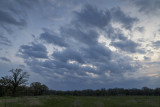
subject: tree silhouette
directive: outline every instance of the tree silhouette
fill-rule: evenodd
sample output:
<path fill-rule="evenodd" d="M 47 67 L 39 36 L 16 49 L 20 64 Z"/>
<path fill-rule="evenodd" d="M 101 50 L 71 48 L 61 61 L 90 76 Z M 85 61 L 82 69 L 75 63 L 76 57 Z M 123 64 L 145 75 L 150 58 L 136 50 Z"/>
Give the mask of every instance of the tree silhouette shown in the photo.
<path fill-rule="evenodd" d="M 13 69 L 9 71 L 12 75 L 10 76 L 1 77 L 0 85 L 1 84 L 3 86 L 10 86 L 12 91 L 12 95 L 15 96 L 16 91 L 17 87 L 18 87 L 24 84 L 28 81 L 29 76 L 27 72 L 23 72 L 23 70 L 21 69 L 14 69 L 16 70 Z"/>
<path fill-rule="evenodd" d="M 43 84 L 43 85 L 39 82 L 34 82 L 30 84 L 30 87 L 34 94 L 35 95 L 40 95 L 45 94 L 46 91 L 48 91 L 48 87 L 47 86 Z"/>

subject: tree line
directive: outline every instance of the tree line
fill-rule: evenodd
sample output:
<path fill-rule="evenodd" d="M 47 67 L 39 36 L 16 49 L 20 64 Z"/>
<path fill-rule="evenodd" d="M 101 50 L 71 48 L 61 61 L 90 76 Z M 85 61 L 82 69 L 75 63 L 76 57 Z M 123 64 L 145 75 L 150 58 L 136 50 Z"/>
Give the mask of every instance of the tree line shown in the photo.
<path fill-rule="evenodd" d="M 160 96 L 160 88 L 152 89 L 145 87 L 141 88 L 143 89 L 138 89 L 134 88 L 130 89 L 119 88 L 115 88 L 105 89 L 105 88 L 94 90 L 90 89 L 82 90 L 66 91 L 60 91 L 52 90 L 48 90 L 49 95 L 50 94 L 57 95 L 66 95 L 81 96 Z"/>
<path fill-rule="evenodd" d="M 83 90 L 65 91 L 49 90 L 47 86 L 38 82 L 34 82 L 32 83 L 28 86 L 26 86 L 26 84 L 28 80 L 29 76 L 27 72 L 23 72 L 23 70 L 21 69 L 13 69 L 9 71 L 12 74 L 9 76 L 1 77 L 0 82 L 0 96 L 29 96 L 46 95 L 65 95 L 82 96 L 119 96 L 124 95 L 128 96 L 132 95 L 143 96 L 141 95 L 150 96 L 160 96 L 160 88 L 153 89 L 146 87 L 141 88 L 143 89 L 138 89 L 134 88 L 130 89 L 118 88 L 106 89 L 104 88 L 95 90 L 89 89 Z"/>

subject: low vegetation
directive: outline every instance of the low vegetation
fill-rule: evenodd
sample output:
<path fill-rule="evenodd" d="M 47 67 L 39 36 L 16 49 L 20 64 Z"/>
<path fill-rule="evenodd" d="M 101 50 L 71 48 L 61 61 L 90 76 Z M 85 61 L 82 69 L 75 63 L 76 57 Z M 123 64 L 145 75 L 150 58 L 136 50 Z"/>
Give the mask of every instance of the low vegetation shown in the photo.
<path fill-rule="evenodd" d="M 53 95 L 51 96 L 38 96 L 18 97 L 12 98 L 14 97 L 6 97 L 0 98 L 0 107 L 143 107 L 159 107 L 160 105 L 160 97 L 158 96 L 108 96 L 104 97 L 100 96 L 99 97 L 93 96 L 57 96 Z"/>

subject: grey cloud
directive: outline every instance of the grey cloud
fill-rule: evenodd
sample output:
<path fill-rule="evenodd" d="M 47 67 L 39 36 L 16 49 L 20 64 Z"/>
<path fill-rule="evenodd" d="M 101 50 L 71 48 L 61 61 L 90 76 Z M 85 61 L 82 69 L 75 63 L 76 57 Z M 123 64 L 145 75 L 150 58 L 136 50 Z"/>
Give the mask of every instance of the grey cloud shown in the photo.
<path fill-rule="evenodd" d="M 136 49 L 136 52 L 142 54 L 146 54 L 146 49 L 144 48 L 139 48 L 141 49 Z"/>
<path fill-rule="evenodd" d="M 131 57 L 127 56 L 119 56 L 122 54 L 118 54 L 118 56 L 115 56 L 118 58 L 114 58 L 117 60 L 114 60 L 110 63 L 109 68 L 109 70 L 110 68 L 113 73 L 123 74 L 123 72 L 134 72 L 142 66 L 138 65 L 140 64 L 138 63 L 133 62 L 133 59 Z"/>
<path fill-rule="evenodd" d="M 5 37 L 2 35 L 0 35 L 0 44 L 2 45 L 11 46 L 12 44 L 10 40 L 6 37 Z"/>
<path fill-rule="evenodd" d="M 124 28 L 131 30 L 132 26 L 133 28 L 134 23 L 138 21 L 138 18 L 134 17 L 132 17 L 123 12 L 120 8 L 120 7 L 113 8 L 109 9 L 101 10 L 94 6 L 87 4 L 89 5 L 85 5 L 79 12 L 75 12 L 76 19 L 72 21 L 74 22 L 73 23 L 77 25 L 77 24 L 86 26 L 90 27 L 94 27 L 103 28 L 109 25 L 111 21 L 121 23 Z"/>
<path fill-rule="evenodd" d="M 97 9 L 97 8 L 90 5 L 86 5 L 80 12 L 75 12 L 77 17 L 76 21 L 77 21 L 84 24 L 86 26 L 91 26 L 89 27 L 93 26 L 97 27 L 102 28 L 106 26 L 110 23 L 111 17 L 110 13 L 107 9 L 105 12 Z"/>
<path fill-rule="evenodd" d="M 106 50 L 105 47 L 98 46 L 94 48 L 94 46 L 92 47 L 84 49 L 86 50 L 83 49 L 80 51 L 73 50 L 69 49 L 58 52 L 53 53 L 53 59 L 48 59 L 45 61 L 39 61 L 35 59 L 29 60 L 25 60 L 25 62 L 33 71 L 38 73 L 42 75 L 47 78 L 52 78 L 52 81 L 58 81 L 59 79 L 63 81 L 65 81 L 67 85 L 68 85 L 74 81 L 75 83 L 79 82 L 83 84 L 89 85 L 88 82 L 94 83 L 94 77 L 88 75 L 87 72 L 97 76 L 96 78 L 97 84 L 99 80 L 104 82 L 110 78 L 105 76 L 105 72 L 111 71 L 109 73 L 109 75 L 119 74 L 120 75 L 124 73 L 122 72 L 132 72 L 137 71 L 138 67 L 139 68 L 138 64 L 133 63 L 133 62 L 132 58 L 128 57 L 123 57 L 123 55 L 112 56 L 110 50 Z M 73 61 L 71 60 L 78 62 L 76 63 L 69 63 L 69 60 Z M 92 68 L 94 67 L 90 67 L 93 66 L 97 67 L 96 68 Z M 86 66 L 89 65 L 87 64 L 91 65 L 91 66 Z M 83 65 L 87 65 L 85 66 L 81 66 Z M 64 90 L 64 85 L 63 88 Z"/>
<path fill-rule="evenodd" d="M 32 45 L 21 45 L 19 50 L 19 54 L 17 55 L 21 55 L 20 56 L 27 59 L 28 58 L 48 58 L 47 54 L 47 50 L 45 46 L 41 44 L 38 44 L 32 43 Z"/>
<path fill-rule="evenodd" d="M 121 40 L 124 41 L 128 39 L 122 32 L 121 30 L 117 28 L 113 28 L 111 25 L 110 27 L 106 29 L 106 33 L 105 37 L 109 38 L 113 41 L 117 40 Z"/>
<path fill-rule="evenodd" d="M 52 55 L 48 59 L 46 48 L 42 44 L 22 45 L 19 50 L 19 52 L 22 56 L 24 58 L 25 62 L 33 71 L 53 80 L 54 81 L 59 81 L 66 83 L 67 85 L 71 84 L 80 83 L 87 86 L 90 83 L 100 83 L 108 80 L 112 77 L 107 77 L 105 73 L 108 72 L 110 76 L 118 74 L 122 75 L 125 72 L 133 72 L 139 70 L 139 64 L 135 63 L 132 58 L 126 55 L 110 51 L 109 47 L 108 47 L 103 44 L 99 43 L 98 40 L 100 35 L 99 30 L 106 32 L 105 31 L 105 27 L 111 29 L 106 33 L 110 32 L 110 35 L 106 35 L 107 39 L 111 39 L 114 44 L 116 40 L 124 41 L 126 43 L 120 43 L 116 45 L 119 48 L 121 48 L 126 51 L 132 52 L 136 51 L 138 45 L 134 42 L 125 37 L 121 31 L 117 29 L 112 28 L 110 24 L 110 17 L 109 13 L 104 12 L 94 7 L 88 5 L 79 12 L 75 12 L 77 16 L 71 22 L 71 26 L 66 25 L 66 26 L 61 27 L 60 32 L 58 35 L 53 34 L 46 31 L 40 35 L 40 39 L 44 40 L 48 43 L 52 43 L 61 46 L 66 46 L 62 43 L 67 43 L 67 47 L 66 47 L 60 51 L 54 50 Z M 45 55 L 46 60 L 39 60 L 35 58 L 40 58 L 44 57 Z M 99 29 L 97 31 L 97 28 L 101 28 Z M 63 84 L 63 88 L 65 87 Z M 134 48 L 132 49 L 129 48 Z"/>
<path fill-rule="evenodd" d="M 152 45 L 157 48 L 159 48 L 160 46 L 160 40 L 157 41 L 153 42 L 152 41 Z"/>
<path fill-rule="evenodd" d="M 16 0 L 18 1 L 16 2 L 24 7 L 25 7 L 29 9 L 33 8 L 35 4 L 36 6 L 36 4 L 39 5 L 40 1 L 41 0 Z M 48 0 L 46 0 L 46 1 L 47 1 Z"/>
<path fill-rule="evenodd" d="M 80 76 L 83 77 L 87 76 L 86 72 L 88 72 L 92 73 L 96 75 L 105 75 L 103 74 L 107 71 L 111 71 L 111 73 L 119 73 L 131 71 L 137 71 L 135 70 L 139 68 L 135 66 L 133 66 L 134 64 L 131 65 L 132 59 L 128 57 L 128 60 L 123 60 L 122 62 L 122 59 L 126 59 L 127 58 L 119 58 L 120 55 L 114 56 L 112 56 L 111 51 L 104 46 L 100 45 L 96 46 L 83 48 L 78 51 L 70 49 L 62 50 L 64 51 L 54 52 L 53 55 L 53 60 L 51 59 L 46 60 L 48 61 L 41 62 L 43 61 L 33 60 L 27 60 L 27 64 L 34 69 L 36 70 L 34 71 L 42 71 L 40 72 L 46 71 L 59 74 L 59 75 L 64 76 L 65 76 L 65 72 L 68 73 L 75 74 L 75 73 Z M 88 65 L 88 64 L 96 67 L 96 69 L 91 67 L 92 66 L 80 66 L 84 64 L 84 65 Z M 79 62 L 77 63 L 69 63 L 69 60 Z M 116 61 L 111 61 L 114 59 Z M 32 63 L 34 63 L 34 67 L 33 65 Z M 38 69 L 41 68 L 41 70 Z M 120 56 L 122 57 L 122 55 Z"/>
<path fill-rule="evenodd" d="M 111 58 L 111 54 L 112 54 L 111 50 L 107 47 L 104 46 L 100 44 L 96 44 L 96 45 L 91 46 L 88 48 L 82 48 L 81 52 L 82 50 L 85 54 L 84 53 L 85 60 L 89 62 L 89 63 L 93 63 L 93 61 L 98 62 L 109 61 Z"/>
<path fill-rule="evenodd" d="M 25 65 L 20 64 L 19 67 L 24 68 L 25 68 Z"/>
<path fill-rule="evenodd" d="M 159 12 L 160 10 L 160 1 L 158 0 L 134 0 L 130 2 L 133 3 L 138 7 L 139 7 L 139 11 L 140 11 L 144 12 L 148 14 L 149 13 L 153 13 L 157 11 Z"/>
<path fill-rule="evenodd" d="M 67 3 L 72 1 L 66 1 L 62 0 L 64 1 L 54 0 L 17 0 L 17 4 L 21 6 L 25 11 L 29 11 L 34 13 L 35 12 L 37 13 L 38 11 L 40 18 L 39 16 L 39 20 L 41 17 L 44 21 L 44 19 L 48 21 L 51 20 L 49 21 L 53 21 L 55 18 L 57 22 L 60 18 L 60 22 L 62 17 L 63 18 L 67 16 L 67 15 L 71 13 L 70 10 L 71 12 L 73 8 L 77 8 L 76 7 L 74 4 L 70 3 Z"/>
<path fill-rule="evenodd" d="M 17 1 L 10 1 L 10 2 L 3 0 L 1 0 L 0 3 L 0 27 L 4 29 L 3 30 L 8 32 L 9 33 L 13 32 L 13 30 L 14 32 L 13 27 L 19 28 L 22 28 L 27 25 L 25 12 L 23 10 L 21 7 L 22 6 L 17 5 Z"/>
<path fill-rule="evenodd" d="M 130 30 L 133 26 L 134 23 L 138 21 L 138 19 L 137 18 L 133 18 L 127 15 L 118 7 L 116 8 L 112 8 L 111 10 L 111 14 L 114 22 L 115 21 L 120 23 L 124 26 L 123 27 Z"/>
<path fill-rule="evenodd" d="M 158 65 L 159 66 L 160 65 L 160 61 L 152 61 L 145 63 L 148 65 L 155 65 L 153 66 Z"/>
<path fill-rule="evenodd" d="M 151 59 L 151 58 L 146 56 L 142 57 L 145 59 L 143 60 L 150 61 Z"/>
<path fill-rule="evenodd" d="M 137 27 L 134 29 L 140 32 L 144 32 L 145 30 L 145 28 L 143 27 Z"/>
<path fill-rule="evenodd" d="M 54 44 L 62 47 L 67 47 L 67 45 L 64 39 L 64 38 L 57 36 L 59 35 L 55 33 L 53 34 L 52 32 L 52 34 L 48 32 L 45 32 L 40 35 L 40 39 L 44 40 L 48 43 Z"/>
<path fill-rule="evenodd" d="M 0 57 L 0 61 L 1 60 L 8 62 L 11 62 L 10 59 L 9 59 L 5 57 Z"/>
<path fill-rule="evenodd" d="M 96 31 L 90 30 L 89 29 L 86 33 L 84 30 L 78 28 L 74 29 L 76 28 L 65 28 L 61 29 L 61 31 L 62 35 L 67 36 L 69 38 L 74 38 L 75 40 L 85 44 L 90 45 L 97 44 L 99 35 L 98 34 Z"/>
<path fill-rule="evenodd" d="M 120 59 L 114 61 L 114 62 L 109 61 L 108 63 L 102 61 L 97 63 L 97 69 L 95 69 L 88 67 L 81 67 L 80 65 L 76 64 L 70 64 L 62 61 L 54 60 L 49 60 L 42 62 L 43 61 L 34 60 L 27 62 L 30 66 L 33 71 L 41 74 L 45 78 L 52 78 L 52 84 L 53 82 L 55 83 L 59 81 L 62 84 L 65 82 L 66 86 L 67 84 L 66 88 L 70 88 L 68 86 L 69 84 L 73 84 L 70 86 L 75 86 L 75 83 L 79 82 L 82 84 L 81 88 L 84 88 L 83 85 L 89 86 L 90 88 L 91 84 L 92 84 L 98 83 L 101 87 L 105 81 L 106 84 L 106 81 L 113 81 L 112 78 L 113 77 L 107 77 L 104 72 L 111 71 L 109 75 L 116 77 L 113 75 L 118 74 L 119 77 L 123 72 L 133 72 L 137 70 L 137 65 L 133 66 L 133 63 L 131 64 L 132 59 L 124 57 L 122 57 L 120 58 L 118 54 L 118 58 Z M 96 75 L 99 77 L 94 78 L 90 76 L 87 75 L 86 72 L 93 73 L 91 74 Z M 65 88 L 65 85 L 63 85 L 62 85 L 61 90 Z M 93 62 L 89 64 L 96 64 L 94 60 Z M 58 88 L 57 86 L 56 88 Z"/>
<path fill-rule="evenodd" d="M 131 40 L 127 40 L 125 41 L 111 42 L 111 44 L 109 44 L 120 49 L 127 52 L 135 53 L 136 51 L 136 49 L 139 44 L 138 44 Z"/>
<path fill-rule="evenodd" d="M 8 12 L 0 10 L 0 23 L 3 24 L 8 24 L 15 25 L 22 26 L 26 25 L 26 23 L 24 19 L 20 19 L 18 20 L 9 14 Z"/>
<path fill-rule="evenodd" d="M 83 57 L 80 51 L 78 51 L 75 49 L 76 50 L 71 49 L 67 49 L 61 52 L 57 52 L 53 53 L 53 57 L 57 59 L 58 60 L 63 61 L 61 62 L 65 62 L 69 60 L 74 60 L 80 63 L 83 63 L 84 62 L 82 58 Z"/>

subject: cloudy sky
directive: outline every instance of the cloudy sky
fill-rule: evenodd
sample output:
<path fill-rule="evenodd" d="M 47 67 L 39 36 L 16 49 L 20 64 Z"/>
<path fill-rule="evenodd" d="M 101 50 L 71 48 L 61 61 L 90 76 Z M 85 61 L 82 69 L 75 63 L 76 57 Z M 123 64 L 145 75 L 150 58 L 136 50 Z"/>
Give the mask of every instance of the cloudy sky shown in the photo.
<path fill-rule="evenodd" d="M 140 88 L 144 86 L 151 88 L 160 87 L 160 18 L 160 0 L 0 0 L 0 72 L 0 76 L 8 75 L 9 69 L 21 68 L 30 74 L 29 83 L 36 81 L 46 84 L 50 89 L 63 90 L 86 89 L 115 88 L 115 87 L 124 88 Z"/>

